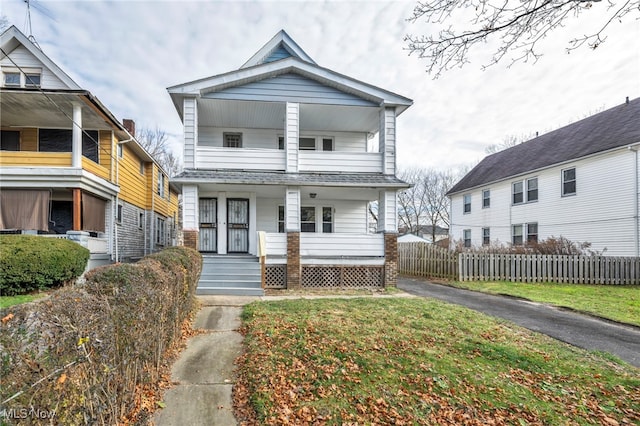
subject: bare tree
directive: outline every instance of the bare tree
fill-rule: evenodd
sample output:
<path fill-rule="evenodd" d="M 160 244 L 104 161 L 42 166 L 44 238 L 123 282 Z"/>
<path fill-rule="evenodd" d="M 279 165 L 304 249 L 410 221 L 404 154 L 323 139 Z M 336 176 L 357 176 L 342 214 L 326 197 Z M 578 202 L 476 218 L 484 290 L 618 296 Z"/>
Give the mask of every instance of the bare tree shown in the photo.
<path fill-rule="evenodd" d="M 421 35 L 407 34 L 405 38 L 409 52 L 427 60 L 427 72 L 435 77 L 448 70 L 466 64 L 472 48 L 485 44 L 488 39 L 496 39 L 500 41 L 490 61 L 483 68 L 496 64 L 508 53 L 516 54 L 511 63 L 522 61 L 536 60 L 541 56 L 537 49 L 538 43 L 554 30 L 564 25 L 568 19 L 579 17 L 583 13 L 590 12 L 602 16 L 602 25 L 587 34 L 578 36 L 569 42 L 566 48 L 568 52 L 585 45 L 594 50 L 606 40 L 606 30 L 613 21 L 621 21 L 626 15 L 640 12 L 640 0 L 609 0 L 605 3 L 598 0 L 524 0 L 520 1 L 498 0 L 428 0 L 418 2 L 409 21 L 413 23 L 424 20 L 430 28 L 434 29 L 431 34 Z M 468 23 L 463 29 L 453 28 L 456 22 Z M 471 20 L 461 20 L 463 14 L 472 13 Z"/>
<path fill-rule="evenodd" d="M 170 176 L 175 176 L 182 170 L 182 164 L 179 157 L 174 154 L 171 150 L 167 134 L 162 130 L 157 127 L 155 129 L 143 128 L 138 131 L 136 137 L 138 141 L 147 151 Z"/>
<path fill-rule="evenodd" d="M 517 145 L 521 143 L 529 140 L 538 136 L 537 131 L 536 133 L 527 135 L 524 134 L 520 136 L 513 135 L 509 135 L 504 138 L 502 142 L 490 145 L 485 148 L 485 153 L 489 155 L 499 152 Z"/>
<path fill-rule="evenodd" d="M 451 170 L 443 171 L 432 169 L 409 168 L 399 172 L 398 176 L 403 180 L 413 185 L 398 195 L 398 213 L 400 224 L 407 229 L 407 232 L 415 233 L 425 225 L 430 227 L 432 241 L 436 240 L 436 230 L 438 226 L 448 228 L 450 221 L 450 201 L 446 194 L 458 178 L 460 173 Z"/>

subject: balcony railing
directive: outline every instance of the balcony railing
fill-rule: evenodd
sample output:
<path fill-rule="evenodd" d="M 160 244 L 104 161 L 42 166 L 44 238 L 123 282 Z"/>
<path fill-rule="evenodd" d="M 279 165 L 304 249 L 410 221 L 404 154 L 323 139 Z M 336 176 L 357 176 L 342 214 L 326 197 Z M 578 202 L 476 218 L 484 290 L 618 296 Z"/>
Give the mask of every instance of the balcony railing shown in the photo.
<path fill-rule="evenodd" d="M 285 154 L 284 150 L 270 149 L 244 148 L 198 147 L 196 156 L 197 168 L 220 169 L 268 170 L 285 170 Z"/>
<path fill-rule="evenodd" d="M 299 171 L 326 172 L 335 172 L 346 171 L 356 173 L 382 173 L 382 153 L 356 152 L 334 151 L 299 151 Z"/>
<path fill-rule="evenodd" d="M 300 233 L 300 256 L 305 257 L 334 258 L 365 257 L 384 257 L 384 238 L 382 234 L 359 234 L 337 233 Z M 286 234 L 282 233 L 265 233 L 265 256 L 286 257 L 287 251 L 287 241 Z"/>

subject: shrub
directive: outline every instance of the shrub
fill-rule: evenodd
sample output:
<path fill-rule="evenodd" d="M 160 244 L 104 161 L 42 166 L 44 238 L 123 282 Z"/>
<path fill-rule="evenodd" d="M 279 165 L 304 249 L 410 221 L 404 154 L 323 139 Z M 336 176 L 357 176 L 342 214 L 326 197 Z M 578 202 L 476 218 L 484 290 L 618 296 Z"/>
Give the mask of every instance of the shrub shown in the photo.
<path fill-rule="evenodd" d="M 37 290 L 41 290 L 61 285 L 77 278 L 83 273 L 89 259 L 90 254 L 88 250 L 75 242 L 64 239 L 49 238 L 25 235 L 1 235 L 0 240 L 0 294 L 5 295 L 25 294 Z"/>
<path fill-rule="evenodd" d="M 5 319 L 10 311 L 15 316 L 0 325 L 1 382 L 8 385 L 0 388 L 0 402 L 13 395 L 15 389 L 26 391 L 9 404 L 14 407 L 24 407 L 36 400 L 41 409 L 56 408 L 55 424 L 112 424 L 127 423 L 132 412 L 145 408 L 140 399 L 141 390 L 159 381 L 162 361 L 168 348 L 180 339 L 182 323 L 191 315 L 196 305 L 195 292 L 202 264 L 200 253 L 180 246 L 147 257 L 134 264 L 118 264 L 101 267 L 87 273 L 85 284 L 56 290 L 49 299 L 8 309 L 0 314 Z M 31 384 L 64 366 L 68 366 L 33 388 Z"/>

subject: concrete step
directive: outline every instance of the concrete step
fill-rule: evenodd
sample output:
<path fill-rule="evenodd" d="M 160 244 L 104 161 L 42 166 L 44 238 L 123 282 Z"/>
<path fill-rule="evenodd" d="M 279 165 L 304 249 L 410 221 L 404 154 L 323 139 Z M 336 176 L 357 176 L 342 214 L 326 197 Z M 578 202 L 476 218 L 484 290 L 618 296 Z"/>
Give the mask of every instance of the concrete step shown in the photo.
<path fill-rule="evenodd" d="M 233 281 L 237 280 L 254 281 L 261 282 L 261 272 L 253 273 L 249 272 L 243 273 L 220 273 L 215 271 L 213 272 L 205 272 L 201 273 L 200 280 L 203 281 Z"/>
<path fill-rule="evenodd" d="M 201 286 L 199 285 L 196 291 L 196 295 L 225 295 L 248 296 L 263 296 L 264 292 L 262 288 L 257 288 L 249 287 L 251 288 L 241 287 L 227 287 L 205 286 Z"/>

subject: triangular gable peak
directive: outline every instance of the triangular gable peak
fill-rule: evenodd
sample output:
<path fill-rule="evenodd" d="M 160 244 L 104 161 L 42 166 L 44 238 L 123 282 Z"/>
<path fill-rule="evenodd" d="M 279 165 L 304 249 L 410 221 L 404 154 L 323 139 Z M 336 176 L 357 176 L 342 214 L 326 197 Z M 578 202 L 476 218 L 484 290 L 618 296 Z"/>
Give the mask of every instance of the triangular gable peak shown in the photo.
<path fill-rule="evenodd" d="M 2 46 L 2 52 L 0 55 L 0 65 L 4 69 L 41 70 L 41 87 L 44 89 L 58 89 L 81 90 L 81 87 L 74 81 L 61 69 L 39 48 L 20 31 L 14 26 L 12 26 L 0 35 L 0 46 Z"/>
<path fill-rule="evenodd" d="M 245 63 L 239 68 L 242 69 L 291 57 L 297 58 L 301 60 L 316 65 L 315 61 L 308 55 L 304 51 L 284 30 L 281 30 Z"/>

